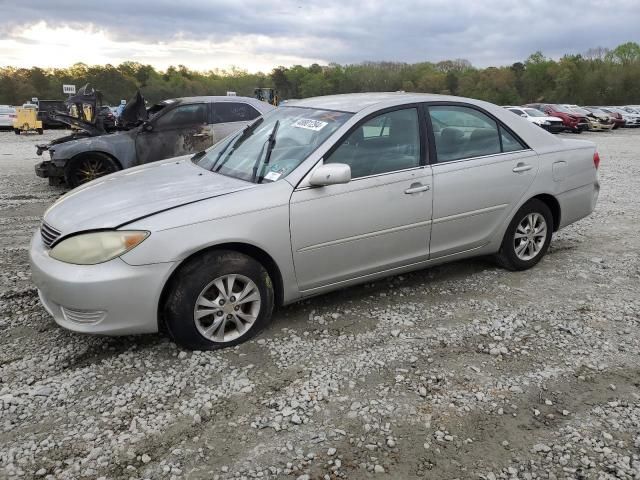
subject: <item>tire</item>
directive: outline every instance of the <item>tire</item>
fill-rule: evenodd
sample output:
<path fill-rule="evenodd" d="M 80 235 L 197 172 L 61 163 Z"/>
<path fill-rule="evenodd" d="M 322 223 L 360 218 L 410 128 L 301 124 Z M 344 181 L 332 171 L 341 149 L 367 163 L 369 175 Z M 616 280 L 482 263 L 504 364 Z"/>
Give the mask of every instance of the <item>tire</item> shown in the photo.
<path fill-rule="evenodd" d="M 73 188 L 105 175 L 112 173 L 120 169 L 118 164 L 110 157 L 104 154 L 98 152 L 94 152 L 81 155 L 72 159 L 65 167 L 64 175 L 67 185 Z"/>
<path fill-rule="evenodd" d="M 529 269 L 538 263 L 546 253 L 549 247 L 553 231 L 553 216 L 548 206 L 543 202 L 537 199 L 531 199 L 520 208 L 514 216 L 505 233 L 500 250 L 496 256 L 499 264 L 505 268 L 516 271 Z M 528 219 L 535 219 L 534 224 L 538 230 L 543 220 L 545 229 L 544 234 L 528 236 L 528 231 L 520 225 L 526 225 Z M 529 243 L 521 253 L 519 248 L 525 241 Z M 516 239 L 516 234 L 527 236 Z"/>
<path fill-rule="evenodd" d="M 13 130 L 16 135 L 20 135 L 21 131 L 20 133 L 20 129 L 14 128 Z"/>
<path fill-rule="evenodd" d="M 266 327 L 270 322 L 274 305 L 274 297 L 273 284 L 266 269 L 254 259 L 238 252 L 227 250 L 213 250 L 193 258 L 183 265 L 168 285 L 166 296 L 161 309 L 165 329 L 173 341 L 184 348 L 192 350 L 213 350 L 236 345 L 250 339 Z M 228 289 L 228 278 L 234 278 L 230 296 Z"/>
<path fill-rule="evenodd" d="M 37 131 L 37 132 L 39 135 L 43 135 L 43 130 L 42 128 L 38 128 Z"/>

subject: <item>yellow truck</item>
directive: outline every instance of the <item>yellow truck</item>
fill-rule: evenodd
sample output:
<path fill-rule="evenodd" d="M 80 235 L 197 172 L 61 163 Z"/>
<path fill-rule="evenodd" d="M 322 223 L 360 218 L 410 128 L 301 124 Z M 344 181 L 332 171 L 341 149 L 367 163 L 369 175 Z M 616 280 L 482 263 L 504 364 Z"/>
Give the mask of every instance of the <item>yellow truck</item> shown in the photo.
<path fill-rule="evenodd" d="M 18 135 L 24 132 L 36 132 L 39 134 L 43 134 L 43 127 L 42 123 L 38 118 L 38 105 L 28 103 L 16 108 L 16 117 L 13 124 L 13 129 L 15 134 Z"/>

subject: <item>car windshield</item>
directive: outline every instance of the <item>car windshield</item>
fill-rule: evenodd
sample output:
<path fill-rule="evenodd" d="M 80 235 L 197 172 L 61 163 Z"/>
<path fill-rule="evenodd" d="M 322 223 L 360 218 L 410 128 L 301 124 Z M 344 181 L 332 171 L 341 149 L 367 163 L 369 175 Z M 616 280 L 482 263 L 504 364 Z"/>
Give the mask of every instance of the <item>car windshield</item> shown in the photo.
<path fill-rule="evenodd" d="M 545 117 L 546 115 L 538 110 L 537 110 L 533 108 L 527 108 L 523 110 L 530 116 L 533 117 Z"/>
<path fill-rule="evenodd" d="M 203 157 L 194 160 L 197 165 L 207 170 L 255 183 L 272 182 L 285 177 L 301 163 L 334 132 L 351 117 L 351 113 L 295 107 L 278 107 L 240 131 L 212 147 Z"/>

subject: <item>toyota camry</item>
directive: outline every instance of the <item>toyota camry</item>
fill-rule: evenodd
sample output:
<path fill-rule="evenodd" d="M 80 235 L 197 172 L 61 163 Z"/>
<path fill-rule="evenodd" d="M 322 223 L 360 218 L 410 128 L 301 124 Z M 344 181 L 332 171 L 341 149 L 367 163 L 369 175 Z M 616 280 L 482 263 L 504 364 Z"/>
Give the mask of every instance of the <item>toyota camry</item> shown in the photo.
<path fill-rule="evenodd" d="M 60 326 L 78 332 L 115 335 L 164 331 L 181 346 L 193 349 L 213 349 L 241 343 L 266 327 L 275 307 L 362 282 L 474 256 L 491 255 L 508 270 L 523 270 L 535 266 L 545 255 L 554 232 L 592 213 L 597 200 L 599 156 L 592 142 L 559 138 L 502 108 L 486 102 L 450 96 L 401 93 L 366 93 L 320 97 L 288 102 L 199 154 L 154 162 L 96 179 L 64 195 L 45 212 L 41 228 L 34 236 L 30 248 L 32 272 L 42 303 Z"/>

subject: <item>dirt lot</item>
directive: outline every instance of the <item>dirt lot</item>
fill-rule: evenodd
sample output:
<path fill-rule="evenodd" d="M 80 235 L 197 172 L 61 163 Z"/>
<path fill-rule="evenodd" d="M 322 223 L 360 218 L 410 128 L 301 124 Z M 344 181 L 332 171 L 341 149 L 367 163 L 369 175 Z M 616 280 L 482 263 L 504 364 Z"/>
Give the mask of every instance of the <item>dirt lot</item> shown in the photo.
<path fill-rule="evenodd" d="M 35 143 L 62 135 L 59 131 L 26 138 L 0 132 L 0 478 L 168 478 L 201 479 L 248 478 L 335 479 L 390 478 L 469 479 L 639 479 L 640 470 L 640 131 L 627 130 L 579 136 L 597 142 L 602 157 L 600 202 L 594 215 L 556 234 L 549 254 L 533 271 L 509 273 L 482 259 L 448 265 L 337 292 L 279 310 L 271 327 L 252 342 L 222 352 L 182 352 L 162 336 L 103 338 L 77 335 L 58 328 L 39 305 L 35 288 L 29 283 L 28 241 L 47 205 L 64 191 L 34 177 Z"/>

